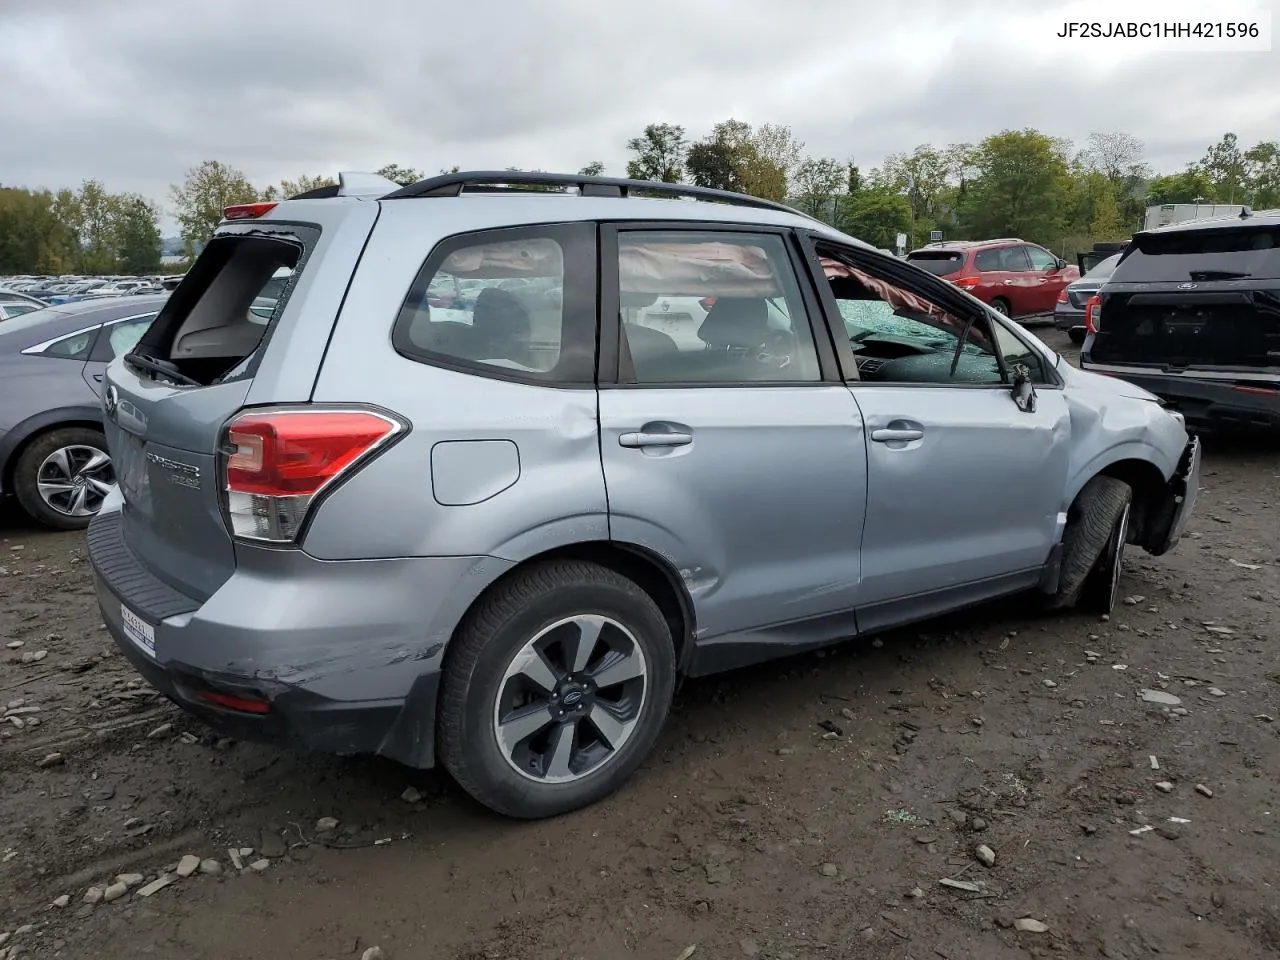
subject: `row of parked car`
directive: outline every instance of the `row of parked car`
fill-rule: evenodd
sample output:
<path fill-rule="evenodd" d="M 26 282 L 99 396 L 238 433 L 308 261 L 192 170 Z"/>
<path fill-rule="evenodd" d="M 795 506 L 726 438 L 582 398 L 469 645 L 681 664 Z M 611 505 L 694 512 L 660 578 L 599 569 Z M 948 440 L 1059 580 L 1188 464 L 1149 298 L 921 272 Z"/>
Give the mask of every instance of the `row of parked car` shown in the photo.
<path fill-rule="evenodd" d="M 174 287 L 181 278 L 169 275 L 89 277 L 66 275 L 56 277 L 21 275 L 0 278 L 0 294 L 20 294 L 30 302 L 55 305 L 90 298 L 154 294 Z"/>

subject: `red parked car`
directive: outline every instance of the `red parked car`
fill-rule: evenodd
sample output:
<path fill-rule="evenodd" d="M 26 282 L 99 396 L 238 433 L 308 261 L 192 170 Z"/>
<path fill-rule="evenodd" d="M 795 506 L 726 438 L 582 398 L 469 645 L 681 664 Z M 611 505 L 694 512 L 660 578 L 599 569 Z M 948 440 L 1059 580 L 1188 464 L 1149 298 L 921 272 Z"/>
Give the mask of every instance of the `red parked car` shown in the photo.
<path fill-rule="evenodd" d="M 1080 270 L 1041 246 L 1018 239 L 1005 238 L 996 240 L 940 242 L 930 244 L 907 254 L 908 261 L 960 287 L 1002 314 L 1018 320 L 1041 317 L 1051 320 L 1057 300 L 1067 286 L 1080 278 Z"/>

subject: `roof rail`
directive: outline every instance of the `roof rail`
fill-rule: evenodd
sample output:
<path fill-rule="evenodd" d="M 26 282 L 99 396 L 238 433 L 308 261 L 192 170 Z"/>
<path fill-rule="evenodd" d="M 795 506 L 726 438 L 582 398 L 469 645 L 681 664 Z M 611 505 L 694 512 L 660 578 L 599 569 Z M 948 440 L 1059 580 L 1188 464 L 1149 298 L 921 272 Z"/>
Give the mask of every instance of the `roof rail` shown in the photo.
<path fill-rule="evenodd" d="M 596 176 L 512 171 L 471 171 L 435 176 L 394 190 L 381 198 L 385 200 L 408 198 L 439 197 L 455 197 L 463 194 L 465 188 L 478 188 L 469 192 L 519 192 L 520 188 L 557 186 L 577 189 L 581 197 L 626 197 L 636 194 L 702 200 L 784 212 L 811 220 L 816 219 L 784 204 L 735 192 L 690 185 Z"/>

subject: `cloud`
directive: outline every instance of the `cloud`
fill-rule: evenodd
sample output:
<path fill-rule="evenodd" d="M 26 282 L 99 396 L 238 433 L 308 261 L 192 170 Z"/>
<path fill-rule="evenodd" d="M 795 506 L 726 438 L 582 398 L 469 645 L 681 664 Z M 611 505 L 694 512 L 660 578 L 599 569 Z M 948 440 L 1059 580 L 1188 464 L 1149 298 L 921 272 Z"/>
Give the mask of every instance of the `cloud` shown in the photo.
<path fill-rule="evenodd" d="M 4 0 L 0 13 L 7 54 L 0 66 L 0 177 L 5 183 L 59 187 L 98 177 L 112 190 L 135 190 L 167 204 L 169 186 L 202 160 L 214 158 L 238 167 L 257 183 L 397 162 L 425 169 L 517 166 L 569 171 L 597 158 L 621 174 L 626 160 L 625 142 L 650 121 L 680 122 L 695 138 L 724 118 L 787 123 L 811 153 L 855 159 L 865 168 L 919 143 L 974 141 L 1001 129 L 1031 127 L 1081 142 L 1093 131 L 1125 130 L 1144 140 L 1154 166 L 1177 170 L 1230 128 L 1247 144 L 1277 136 L 1280 106 L 1273 92 L 1279 54 L 1159 52 L 1137 40 L 1074 42 L 1054 35 L 1067 17 L 1113 16 L 1117 4 L 918 0 L 909 6 L 838 0 L 654 0 L 635 8 L 573 0 L 474 0 L 465 4 L 420 4 L 405 0 L 366 0 L 358 6 L 282 0 L 239 0 L 175 5 L 169 0 Z M 1123 19 L 1164 20 L 1184 14 L 1182 0 L 1125 2 Z M 1276 0 L 1222 0 L 1213 15 L 1275 9 Z"/>

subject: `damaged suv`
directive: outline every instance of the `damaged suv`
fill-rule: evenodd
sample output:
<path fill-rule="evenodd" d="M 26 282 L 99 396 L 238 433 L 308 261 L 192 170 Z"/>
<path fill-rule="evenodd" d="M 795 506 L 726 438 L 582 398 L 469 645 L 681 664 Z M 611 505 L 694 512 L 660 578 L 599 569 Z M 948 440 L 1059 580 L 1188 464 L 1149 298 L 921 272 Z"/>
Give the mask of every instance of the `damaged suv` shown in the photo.
<path fill-rule="evenodd" d="M 403 187 L 363 174 L 289 201 L 234 206 L 144 338 L 105 375 L 104 415 L 119 484 L 88 531 L 102 615 L 118 646 L 157 689 L 226 734 L 444 767 L 488 807 L 519 818 L 553 815 L 600 799 L 625 782 L 654 746 L 678 681 L 840 641 L 1018 591 L 1040 592 L 1048 606 L 1112 607 L 1127 545 L 1161 555 L 1177 542 L 1196 499 L 1200 451 L 1178 418 L 1137 387 L 1078 371 L 1023 330 L 952 285 L 783 206 L 729 192 L 584 176 L 464 172 Z"/>
<path fill-rule="evenodd" d="M 1179 223 L 1137 234 L 1112 274 L 1086 307 L 1086 338 L 1081 355 L 1082 368 L 1131 381 L 1162 397 L 1196 427 L 1280 428 L 1280 210 L 1254 213 L 1243 207 L 1240 216 Z"/>

